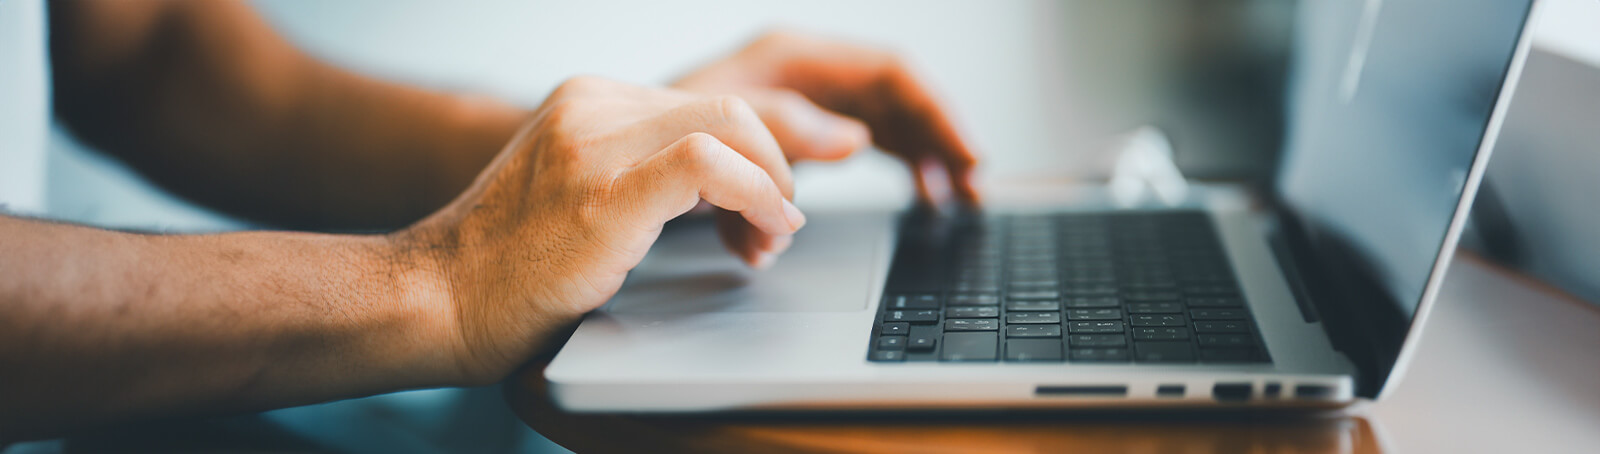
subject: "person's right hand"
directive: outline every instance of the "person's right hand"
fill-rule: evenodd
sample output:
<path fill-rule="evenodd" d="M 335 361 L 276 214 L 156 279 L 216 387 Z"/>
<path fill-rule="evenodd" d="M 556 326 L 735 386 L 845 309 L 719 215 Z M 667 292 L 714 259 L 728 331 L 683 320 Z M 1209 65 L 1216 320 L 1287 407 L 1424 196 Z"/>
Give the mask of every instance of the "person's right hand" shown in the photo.
<path fill-rule="evenodd" d="M 777 254 L 806 220 L 792 203 L 791 171 L 776 141 L 750 106 L 737 97 L 699 95 L 681 91 L 647 88 L 591 78 L 577 78 L 561 84 L 533 114 L 526 125 L 465 193 L 435 214 L 394 236 L 396 244 L 440 285 L 422 291 L 447 294 L 453 318 L 434 325 L 466 384 L 496 381 L 537 351 L 545 337 L 610 299 L 657 238 L 665 222 L 692 209 L 701 200 L 736 213 L 776 240 L 763 245 L 764 254 Z"/>

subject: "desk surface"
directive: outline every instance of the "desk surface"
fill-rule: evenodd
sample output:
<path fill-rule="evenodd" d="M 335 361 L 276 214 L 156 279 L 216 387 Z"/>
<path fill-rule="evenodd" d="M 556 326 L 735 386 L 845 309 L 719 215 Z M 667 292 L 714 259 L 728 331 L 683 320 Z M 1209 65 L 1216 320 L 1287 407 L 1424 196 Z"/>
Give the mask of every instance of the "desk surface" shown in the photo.
<path fill-rule="evenodd" d="M 508 399 L 522 420 L 557 443 L 579 452 L 963 452 L 967 451 L 1034 452 L 1074 451 L 1089 452 L 1592 452 L 1600 447 L 1600 389 L 1593 385 L 1600 376 L 1600 309 L 1464 253 L 1455 262 L 1411 370 L 1389 400 L 1359 404 L 1340 413 L 1306 418 L 1245 414 L 1204 416 L 1120 414 L 971 415 L 904 418 L 851 417 L 835 420 L 788 418 L 740 420 L 723 417 L 656 417 L 566 414 L 547 399 L 541 368 L 532 368 L 508 384 Z"/>

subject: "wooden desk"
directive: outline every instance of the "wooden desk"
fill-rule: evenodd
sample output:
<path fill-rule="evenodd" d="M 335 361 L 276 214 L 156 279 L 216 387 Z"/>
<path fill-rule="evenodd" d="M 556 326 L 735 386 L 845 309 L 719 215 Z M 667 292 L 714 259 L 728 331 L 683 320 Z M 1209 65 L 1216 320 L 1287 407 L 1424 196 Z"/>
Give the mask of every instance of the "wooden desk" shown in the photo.
<path fill-rule="evenodd" d="M 1236 452 L 1311 453 L 1440 452 L 1600 452 L 1600 361 L 1600 309 L 1463 253 L 1454 265 L 1412 368 L 1393 396 L 1382 403 L 1362 403 L 1340 412 L 1306 417 L 1264 414 L 1138 414 L 982 413 L 881 417 L 849 415 L 834 418 L 788 417 L 575 415 L 560 411 L 547 397 L 541 368 L 533 368 L 507 383 L 507 398 L 520 418 L 548 438 L 578 452 L 1054 452 L 1215 453 Z"/>

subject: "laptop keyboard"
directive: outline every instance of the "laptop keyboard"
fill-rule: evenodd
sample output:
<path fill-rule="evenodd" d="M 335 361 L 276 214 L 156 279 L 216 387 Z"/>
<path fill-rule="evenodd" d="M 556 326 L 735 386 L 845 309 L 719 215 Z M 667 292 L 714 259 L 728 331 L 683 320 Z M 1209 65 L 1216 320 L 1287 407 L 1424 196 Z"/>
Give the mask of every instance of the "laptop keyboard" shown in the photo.
<path fill-rule="evenodd" d="M 877 362 L 938 361 L 1144 363 L 1261 363 L 1270 362 L 1208 215 L 1197 211 L 1128 212 L 935 217 L 913 214 L 902 223 L 900 240 L 870 342 L 869 360 Z"/>

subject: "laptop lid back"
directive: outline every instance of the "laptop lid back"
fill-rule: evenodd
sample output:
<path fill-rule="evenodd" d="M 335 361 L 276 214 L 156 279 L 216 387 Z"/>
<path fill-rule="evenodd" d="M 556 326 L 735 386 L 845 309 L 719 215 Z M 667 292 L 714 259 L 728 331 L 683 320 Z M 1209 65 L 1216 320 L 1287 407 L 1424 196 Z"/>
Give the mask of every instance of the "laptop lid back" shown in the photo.
<path fill-rule="evenodd" d="M 1284 156 L 1275 185 L 1275 196 L 1290 215 L 1304 246 L 1298 258 L 1312 261 L 1320 282 L 1313 294 L 1322 312 L 1343 315 L 1329 327 L 1356 332 L 1333 336 L 1362 368 L 1357 394 L 1378 398 L 1399 376 L 1436 295 L 1505 112 L 1528 44 L 1525 30 L 1533 0 L 1356 0 L 1301 2 L 1289 85 Z"/>

